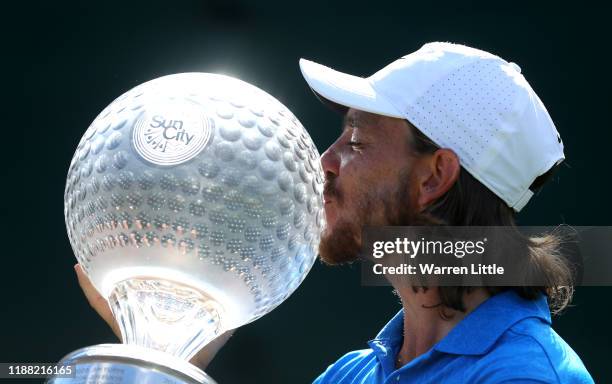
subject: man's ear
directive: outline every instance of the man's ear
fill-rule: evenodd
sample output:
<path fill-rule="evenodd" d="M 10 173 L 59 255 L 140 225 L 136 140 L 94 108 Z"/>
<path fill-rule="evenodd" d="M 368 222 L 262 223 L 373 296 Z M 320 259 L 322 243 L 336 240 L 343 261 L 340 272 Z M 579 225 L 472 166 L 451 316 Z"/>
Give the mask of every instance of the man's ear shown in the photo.
<path fill-rule="evenodd" d="M 460 164 L 458 156 L 451 149 L 440 149 L 430 155 L 424 156 L 419 162 L 420 170 L 417 176 L 418 180 L 417 203 L 420 211 L 424 209 L 445 194 L 454 184 L 457 180 L 460 170 Z"/>

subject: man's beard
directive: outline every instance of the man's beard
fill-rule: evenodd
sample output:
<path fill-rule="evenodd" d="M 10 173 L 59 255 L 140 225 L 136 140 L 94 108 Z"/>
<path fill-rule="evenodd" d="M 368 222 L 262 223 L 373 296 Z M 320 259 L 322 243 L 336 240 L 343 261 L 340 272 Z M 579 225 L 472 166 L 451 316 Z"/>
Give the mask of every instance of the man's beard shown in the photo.
<path fill-rule="evenodd" d="M 359 259 L 361 248 L 361 235 L 362 227 L 370 225 L 377 226 L 396 226 L 425 225 L 426 220 L 411 207 L 410 198 L 408 194 L 408 173 L 405 169 L 400 174 L 396 190 L 385 193 L 364 193 L 357 204 L 355 217 L 350 220 L 339 218 L 335 224 L 333 231 L 327 228 L 322 232 L 319 248 L 319 255 L 322 261 L 330 265 L 338 265 L 355 261 Z M 327 180 L 324 188 L 327 195 L 334 196 L 339 210 L 345 202 L 341 192 L 336 190 L 333 179 Z M 382 211 L 383 219 L 373 219 L 375 213 Z"/>
<path fill-rule="evenodd" d="M 360 208 L 356 220 L 351 220 L 339 219 L 336 223 L 333 231 L 327 228 L 323 231 L 319 245 L 319 256 L 322 261 L 330 265 L 338 265 L 352 262 L 358 259 L 361 246 L 361 236 L 362 222 L 365 226 L 365 212 L 368 212 L 368 208 L 372 205 L 370 201 L 366 201 L 365 207 Z"/>

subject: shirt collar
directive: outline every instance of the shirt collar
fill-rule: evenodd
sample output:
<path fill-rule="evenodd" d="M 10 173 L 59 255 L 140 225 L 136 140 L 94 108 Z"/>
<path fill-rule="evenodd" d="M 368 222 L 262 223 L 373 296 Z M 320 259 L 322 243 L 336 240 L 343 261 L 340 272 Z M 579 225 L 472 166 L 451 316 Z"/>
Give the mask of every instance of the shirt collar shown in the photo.
<path fill-rule="evenodd" d="M 448 335 L 435 345 L 433 349 L 444 353 L 468 355 L 477 355 L 486 353 L 505 331 L 521 320 L 528 318 L 537 318 L 549 324 L 551 323 L 550 313 L 546 297 L 542 294 L 537 300 L 525 300 L 512 290 L 508 290 L 490 297 L 470 313 L 450 331 Z M 392 363 L 403 340 L 403 310 L 400 310 L 382 329 L 376 337 L 367 343 L 383 365 L 388 364 L 390 359 Z"/>
<path fill-rule="evenodd" d="M 382 367 L 384 374 L 388 375 L 395 370 L 395 358 L 403 340 L 403 322 L 404 318 L 402 309 L 387 323 L 373 340 L 368 341 L 368 344 L 378 359 Z"/>
<path fill-rule="evenodd" d="M 447 336 L 435 345 L 434 349 L 440 352 L 455 354 L 476 355 L 483 354 L 489 351 L 502 334 L 518 322 L 527 318 L 537 318 L 549 324 L 551 323 L 550 313 L 546 297 L 542 294 L 535 300 L 522 299 L 514 290 L 509 290 L 493 296 L 481 304 L 452 329 Z"/>

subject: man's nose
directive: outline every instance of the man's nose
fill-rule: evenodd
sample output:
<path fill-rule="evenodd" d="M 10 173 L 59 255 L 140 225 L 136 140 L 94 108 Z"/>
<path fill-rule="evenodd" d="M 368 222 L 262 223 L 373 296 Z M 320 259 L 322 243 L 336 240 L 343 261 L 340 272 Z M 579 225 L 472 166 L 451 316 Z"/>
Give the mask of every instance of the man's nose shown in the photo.
<path fill-rule="evenodd" d="M 325 151 L 321 157 L 321 162 L 323 170 L 325 174 L 331 173 L 336 176 L 339 174 L 340 160 L 335 150 L 334 144 Z"/>

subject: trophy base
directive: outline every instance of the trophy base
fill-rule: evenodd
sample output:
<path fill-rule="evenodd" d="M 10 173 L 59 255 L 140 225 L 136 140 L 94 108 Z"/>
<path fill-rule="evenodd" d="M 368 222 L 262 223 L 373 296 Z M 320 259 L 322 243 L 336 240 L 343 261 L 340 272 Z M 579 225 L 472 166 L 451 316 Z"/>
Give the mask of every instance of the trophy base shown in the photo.
<path fill-rule="evenodd" d="M 215 384 L 217 383 L 201 370 L 187 362 L 167 353 L 146 348 L 135 345 L 119 344 L 101 344 L 80 349 L 71 353 L 63 358 L 60 363 L 73 365 L 76 372 L 75 377 L 52 377 L 46 382 L 52 384 L 122 384 L 145 383 L 184 384 Z"/>

